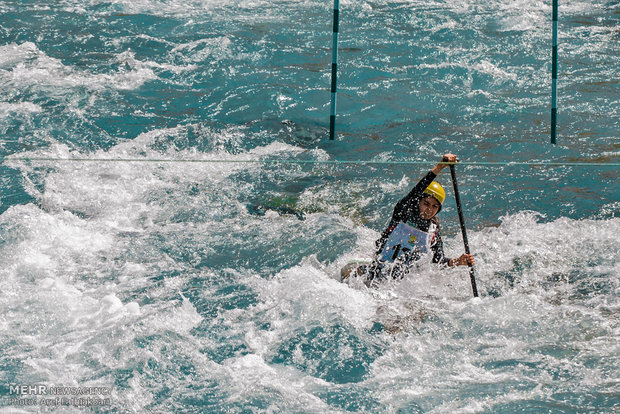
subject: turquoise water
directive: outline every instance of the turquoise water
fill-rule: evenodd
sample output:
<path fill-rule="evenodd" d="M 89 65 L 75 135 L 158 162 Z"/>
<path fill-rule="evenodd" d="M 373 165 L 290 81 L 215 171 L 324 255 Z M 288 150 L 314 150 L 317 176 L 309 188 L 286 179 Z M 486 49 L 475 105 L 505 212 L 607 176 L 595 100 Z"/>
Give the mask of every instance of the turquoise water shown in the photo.
<path fill-rule="evenodd" d="M 494 413 L 498 412 L 611 413 L 620 409 L 619 365 L 620 213 L 620 2 L 561 0 L 559 29 L 558 146 L 549 145 L 551 2 L 517 0 L 387 1 L 341 2 L 337 141 L 328 141 L 332 3 L 315 1 L 121 0 L 0 2 L 0 181 L 0 328 L 0 399 L 3 412 L 38 412 L 43 408 L 17 405 L 11 384 L 110 388 L 109 401 L 94 412 L 289 412 Z M 457 172 L 481 298 L 472 299 L 467 269 L 439 270 L 425 263 L 407 279 L 373 290 L 337 281 L 340 268 L 351 260 L 368 257 L 395 204 L 444 153 L 451 151 L 463 161 Z M 449 196 L 440 215 L 448 256 L 463 252 L 448 172 L 439 177 Z M 563 162 L 564 166 L 483 163 Z M 374 164 L 332 164 L 332 160 L 370 161 Z M 68 404 L 51 411 L 72 412 L 85 410 Z"/>

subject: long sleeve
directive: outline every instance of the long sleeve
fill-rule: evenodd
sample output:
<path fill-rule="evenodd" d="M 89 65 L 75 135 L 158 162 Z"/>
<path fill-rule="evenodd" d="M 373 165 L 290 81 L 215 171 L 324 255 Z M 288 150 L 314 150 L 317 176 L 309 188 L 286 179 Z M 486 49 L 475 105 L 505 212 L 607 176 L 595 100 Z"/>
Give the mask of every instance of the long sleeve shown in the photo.
<path fill-rule="evenodd" d="M 396 204 L 392 218 L 392 222 L 405 221 L 408 216 L 416 209 L 417 204 L 416 204 L 421 197 L 424 191 L 437 176 L 430 170 L 413 188 L 407 195 Z"/>
<path fill-rule="evenodd" d="M 443 246 L 443 241 L 441 237 L 439 228 L 437 228 L 435 232 L 435 243 L 431 247 L 433 254 L 434 252 L 432 262 L 444 265 L 448 265 L 450 259 L 445 257 Z"/>

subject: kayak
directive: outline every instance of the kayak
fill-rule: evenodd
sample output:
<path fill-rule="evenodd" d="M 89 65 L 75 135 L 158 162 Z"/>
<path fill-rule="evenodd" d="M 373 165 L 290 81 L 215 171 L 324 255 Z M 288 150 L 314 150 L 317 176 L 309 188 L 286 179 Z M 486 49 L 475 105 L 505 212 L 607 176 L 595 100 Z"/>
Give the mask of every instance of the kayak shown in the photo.
<path fill-rule="evenodd" d="M 342 268 L 340 272 L 340 276 L 341 282 L 345 282 L 349 277 L 353 276 L 355 277 L 365 275 L 367 267 L 371 264 L 371 260 L 365 260 L 363 261 L 357 260 L 350 262 Z"/>

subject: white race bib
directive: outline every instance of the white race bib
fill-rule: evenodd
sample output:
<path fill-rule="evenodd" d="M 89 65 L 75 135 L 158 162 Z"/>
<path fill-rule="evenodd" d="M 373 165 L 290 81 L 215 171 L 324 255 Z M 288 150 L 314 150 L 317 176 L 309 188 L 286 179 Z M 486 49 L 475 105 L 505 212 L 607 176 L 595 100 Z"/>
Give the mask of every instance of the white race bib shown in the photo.
<path fill-rule="evenodd" d="M 434 232 L 430 233 L 424 232 L 405 223 L 400 222 L 391 233 L 383 248 L 379 259 L 382 261 L 392 262 L 403 253 L 407 254 L 413 251 L 424 253 L 428 252 L 434 236 Z"/>

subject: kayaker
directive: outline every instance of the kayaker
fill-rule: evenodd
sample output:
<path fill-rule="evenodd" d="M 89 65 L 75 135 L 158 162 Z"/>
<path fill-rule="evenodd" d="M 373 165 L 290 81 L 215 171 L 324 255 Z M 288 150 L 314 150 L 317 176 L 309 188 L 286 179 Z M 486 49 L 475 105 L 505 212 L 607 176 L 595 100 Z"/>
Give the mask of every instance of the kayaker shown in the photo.
<path fill-rule="evenodd" d="M 436 216 L 440 211 L 445 198 L 445 192 L 441 185 L 434 180 L 447 165 L 442 162 L 457 162 L 457 156 L 449 153 L 443 156 L 442 160 L 427 173 L 405 197 L 396 204 L 390 223 L 375 243 L 377 248 L 373 262 L 368 265 L 344 266 L 341 275 L 343 280 L 352 274 L 365 277 L 366 286 L 376 286 L 380 281 L 390 278 L 399 279 L 407 273 L 414 262 L 420 259 L 424 253 L 432 252 L 432 262 L 448 267 L 474 265 L 474 257 L 470 254 L 463 254 L 456 258 L 446 258 L 444 253 L 439 222 Z"/>

